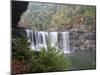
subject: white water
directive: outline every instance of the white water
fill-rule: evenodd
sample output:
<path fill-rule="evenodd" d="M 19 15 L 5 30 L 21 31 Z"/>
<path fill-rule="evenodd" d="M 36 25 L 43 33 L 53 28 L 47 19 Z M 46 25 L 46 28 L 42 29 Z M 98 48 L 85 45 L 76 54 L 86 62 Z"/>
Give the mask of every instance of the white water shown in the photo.
<path fill-rule="evenodd" d="M 29 42 L 31 42 L 31 48 L 37 51 L 38 51 L 43 47 L 45 47 L 47 50 L 47 44 L 48 38 L 50 38 L 50 42 L 52 47 L 54 47 L 58 49 L 60 49 L 64 51 L 64 53 L 70 53 L 69 46 L 69 32 L 50 32 L 37 31 L 33 32 L 33 30 L 26 30 L 27 36 L 29 38 Z M 60 37 L 61 37 L 60 41 L 60 45 L 58 42 L 59 42 L 58 39 L 59 38 L 58 35 L 60 33 L 61 34 Z M 59 45 L 63 46 L 60 48 L 57 46 Z"/>
<path fill-rule="evenodd" d="M 56 47 L 58 50 L 58 44 L 57 46 L 58 40 L 58 32 L 49 32 L 50 36 L 51 45 L 52 47 Z"/>
<path fill-rule="evenodd" d="M 63 46 L 63 50 L 65 53 L 69 53 L 69 32 L 62 32 L 62 36 Z"/>

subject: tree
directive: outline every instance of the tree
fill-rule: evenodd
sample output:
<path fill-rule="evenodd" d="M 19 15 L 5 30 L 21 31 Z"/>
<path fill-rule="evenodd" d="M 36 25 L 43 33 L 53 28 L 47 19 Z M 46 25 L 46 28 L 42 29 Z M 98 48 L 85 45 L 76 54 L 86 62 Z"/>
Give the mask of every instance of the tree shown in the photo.
<path fill-rule="evenodd" d="M 66 59 L 62 51 L 55 48 L 56 47 L 51 47 L 51 46 L 49 43 L 46 50 L 46 48 L 41 48 L 41 49 L 38 56 L 37 57 L 34 61 L 33 64 L 32 71 L 35 72 L 47 72 L 60 71 L 68 70 L 70 67 L 70 63 L 69 59 Z"/>
<path fill-rule="evenodd" d="M 31 59 L 33 51 L 32 50 L 30 47 L 30 43 L 29 43 L 27 38 L 25 37 L 20 38 L 18 39 L 17 37 L 16 42 L 15 51 L 13 52 L 13 56 L 16 58 L 14 59 L 21 60 L 29 61 L 27 60 Z"/>
<path fill-rule="evenodd" d="M 91 6 L 77 5 L 62 5 L 62 4 L 60 5 L 56 4 L 36 3 L 30 3 L 27 11 L 26 12 L 23 16 L 24 16 L 21 21 L 23 22 L 21 23 L 25 22 L 24 23 L 23 25 L 27 24 L 32 25 L 33 30 L 48 30 L 52 29 L 55 30 L 59 29 L 61 30 L 62 28 L 67 29 L 67 27 L 75 27 L 79 26 L 81 29 L 81 25 L 85 25 L 83 26 L 86 27 L 85 29 L 89 30 L 90 29 L 86 29 L 89 28 L 95 25 L 96 11 L 95 13 L 96 9 L 95 6 Z M 28 21 L 25 21 L 26 20 Z"/>

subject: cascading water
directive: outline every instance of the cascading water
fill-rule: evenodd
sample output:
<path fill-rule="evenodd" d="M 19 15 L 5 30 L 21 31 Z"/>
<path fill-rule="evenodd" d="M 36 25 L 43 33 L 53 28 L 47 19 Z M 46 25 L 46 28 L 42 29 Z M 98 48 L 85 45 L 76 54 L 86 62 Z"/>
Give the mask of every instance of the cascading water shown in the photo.
<path fill-rule="evenodd" d="M 58 50 L 58 44 L 57 46 L 58 42 L 58 32 L 49 32 L 50 37 L 49 35 L 50 38 L 51 46 L 56 47 Z"/>
<path fill-rule="evenodd" d="M 69 32 L 62 32 L 62 36 L 63 46 L 63 50 L 65 53 L 69 53 Z"/>
<path fill-rule="evenodd" d="M 34 39 L 37 41 L 36 45 L 36 49 L 37 51 L 41 49 L 43 47 L 45 47 L 47 50 L 47 42 L 48 32 L 44 32 L 40 31 L 39 32 L 35 32 L 36 34 L 34 35 L 37 35 L 37 38 Z"/>
<path fill-rule="evenodd" d="M 64 51 L 64 53 L 70 53 L 69 44 L 69 32 L 48 32 L 40 31 L 26 30 L 27 36 L 29 38 L 29 42 L 31 42 L 31 48 L 37 51 L 38 51 L 43 47 L 45 47 L 47 50 L 47 44 L 48 38 L 50 38 L 50 42 L 52 47 L 54 47 L 58 49 L 60 49 Z"/>
<path fill-rule="evenodd" d="M 31 42 L 31 46 L 34 50 L 35 49 L 35 45 L 34 41 L 33 30 L 26 30 L 27 36 L 29 39 L 28 41 Z"/>

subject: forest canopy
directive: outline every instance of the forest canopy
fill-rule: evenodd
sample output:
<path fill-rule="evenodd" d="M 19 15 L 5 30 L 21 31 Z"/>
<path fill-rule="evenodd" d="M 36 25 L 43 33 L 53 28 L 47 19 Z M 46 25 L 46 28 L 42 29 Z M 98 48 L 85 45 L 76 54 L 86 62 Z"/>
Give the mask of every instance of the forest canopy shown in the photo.
<path fill-rule="evenodd" d="M 23 15 L 21 17 L 21 21 L 19 22 L 19 26 L 27 27 L 37 31 L 37 30 L 41 31 L 39 30 L 70 30 L 71 28 L 75 28 L 76 26 L 76 28 L 81 26 L 82 27 L 78 29 L 82 29 L 83 26 L 83 29 L 88 30 L 95 26 L 96 12 L 96 8 L 95 6 L 83 5 L 79 5 L 63 4 L 55 4 L 51 3 L 53 4 L 47 3 L 36 3 L 30 2 L 28 6 L 27 11 L 23 13 Z M 89 29 L 86 29 L 87 28 Z"/>

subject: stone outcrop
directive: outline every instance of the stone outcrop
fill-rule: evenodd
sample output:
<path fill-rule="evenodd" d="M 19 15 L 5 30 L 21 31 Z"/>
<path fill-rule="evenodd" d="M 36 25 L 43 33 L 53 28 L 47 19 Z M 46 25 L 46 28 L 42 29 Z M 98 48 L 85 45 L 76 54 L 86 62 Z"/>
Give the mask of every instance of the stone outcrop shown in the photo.
<path fill-rule="evenodd" d="M 79 50 L 96 50 L 96 32 L 91 32 L 77 31 L 70 31 L 70 39 L 69 37 L 70 41 L 70 50 L 71 48 L 73 52 L 74 49 L 74 51 Z M 94 31 L 94 30 L 93 29 L 93 31 Z"/>

